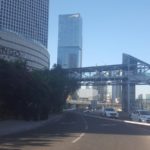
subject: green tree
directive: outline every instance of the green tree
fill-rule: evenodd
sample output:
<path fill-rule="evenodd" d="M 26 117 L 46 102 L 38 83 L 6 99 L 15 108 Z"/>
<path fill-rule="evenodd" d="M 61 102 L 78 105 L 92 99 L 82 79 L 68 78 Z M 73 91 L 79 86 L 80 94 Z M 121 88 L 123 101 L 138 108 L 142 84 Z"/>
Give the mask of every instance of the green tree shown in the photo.
<path fill-rule="evenodd" d="M 75 91 L 78 87 L 77 81 L 74 79 L 69 77 L 67 73 L 58 65 L 56 65 L 50 70 L 36 70 L 30 71 L 28 70 L 25 62 L 18 61 L 14 62 L 8 62 L 0 59 L 0 114 L 7 117 L 10 116 L 14 116 L 17 118 L 23 118 L 27 120 L 36 120 L 47 119 L 49 113 L 60 112 L 62 109 L 66 101 L 67 95 Z"/>
<path fill-rule="evenodd" d="M 69 76 L 65 70 L 60 67 L 62 66 L 58 65 L 53 65 L 55 66 L 51 69 L 50 74 L 50 84 L 52 87 L 52 91 L 53 89 L 52 95 L 53 101 L 54 111 L 61 111 L 66 102 L 66 99 L 68 95 L 72 93 L 78 88 L 78 84 L 76 80 L 73 78 L 69 77 Z"/>

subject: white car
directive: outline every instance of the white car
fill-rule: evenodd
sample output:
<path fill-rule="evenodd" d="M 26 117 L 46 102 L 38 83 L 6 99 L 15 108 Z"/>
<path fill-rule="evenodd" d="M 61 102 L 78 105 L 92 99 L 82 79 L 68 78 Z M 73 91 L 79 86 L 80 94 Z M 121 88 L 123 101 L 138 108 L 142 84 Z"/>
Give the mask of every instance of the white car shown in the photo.
<path fill-rule="evenodd" d="M 113 108 L 105 108 L 103 112 L 103 115 L 106 117 L 114 118 L 118 118 L 119 117 L 119 113 Z"/>
<path fill-rule="evenodd" d="M 130 118 L 131 116 L 131 120 L 136 121 L 150 123 L 150 111 L 144 110 L 138 110 L 134 111 L 132 114 L 131 112 Z"/>

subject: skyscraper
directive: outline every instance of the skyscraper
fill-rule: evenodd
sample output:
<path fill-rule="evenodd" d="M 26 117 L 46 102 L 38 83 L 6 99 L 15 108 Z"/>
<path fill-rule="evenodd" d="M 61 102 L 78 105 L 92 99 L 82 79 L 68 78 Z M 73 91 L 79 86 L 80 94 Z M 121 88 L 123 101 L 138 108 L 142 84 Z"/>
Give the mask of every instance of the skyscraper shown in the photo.
<path fill-rule="evenodd" d="M 120 85 L 113 85 L 112 88 L 112 102 L 115 102 L 116 100 L 119 101 L 121 100 L 122 94 L 122 89 Z"/>
<path fill-rule="evenodd" d="M 0 3 L 0 58 L 6 59 L 9 60 L 14 60 L 18 58 L 22 58 L 21 59 L 26 61 L 28 66 L 34 68 L 40 69 L 49 67 L 49 54 L 47 50 L 48 32 L 48 18 L 49 4 L 49 0 L 1 0 Z"/>
<path fill-rule="evenodd" d="M 72 68 L 81 67 L 82 61 L 82 20 L 80 14 L 76 13 L 78 14 L 72 14 L 60 15 L 59 18 L 59 25 L 58 42 L 58 52 L 57 63 L 61 65 L 64 68 Z"/>

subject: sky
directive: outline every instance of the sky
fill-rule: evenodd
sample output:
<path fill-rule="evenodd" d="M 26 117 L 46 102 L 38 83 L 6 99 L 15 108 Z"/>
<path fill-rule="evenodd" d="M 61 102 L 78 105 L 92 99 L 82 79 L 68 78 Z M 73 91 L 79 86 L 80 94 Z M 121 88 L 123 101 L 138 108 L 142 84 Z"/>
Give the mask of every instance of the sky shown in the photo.
<path fill-rule="evenodd" d="M 80 13 L 82 17 L 83 23 L 83 48 L 82 65 L 83 67 L 100 65 L 121 64 L 122 62 L 122 53 L 126 53 L 138 58 L 150 64 L 150 0 L 50 0 L 49 21 L 49 31 L 48 48 L 50 55 L 50 66 L 52 67 L 57 61 L 57 56 L 58 34 L 58 15 L 65 14 Z M 141 93 L 150 93 L 150 88 L 143 88 L 137 87 L 138 91 L 137 95 Z"/>
<path fill-rule="evenodd" d="M 48 48 L 50 55 L 50 63 L 52 67 L 54 63 L 57 63 L 57 56 L 58 34 L 58 15 L 65 14 L 80 13 L 82 17 L 83 23 L 83 52 L 82 61 L 83 59 L 82 65 L 83 67 L 90 66 L 103 65 L 118 64 L 122 64 L 122 53 L 127 53 L 147 62 L 150 63 L 150 0 L 50 0 L 49 23 L 49 33 Z"/>

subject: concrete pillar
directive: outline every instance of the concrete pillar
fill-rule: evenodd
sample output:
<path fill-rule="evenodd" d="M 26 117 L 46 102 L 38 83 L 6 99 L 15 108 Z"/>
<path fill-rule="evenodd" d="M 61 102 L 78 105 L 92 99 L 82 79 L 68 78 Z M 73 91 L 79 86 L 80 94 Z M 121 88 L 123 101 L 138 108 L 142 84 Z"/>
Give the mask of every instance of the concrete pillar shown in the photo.
<path fill-rule="evenodd" d="M 122 92 L 121 94 L 122 88 L 121 90 L 121 85 L 112 85 L 112 102 L 115 102 L 115 99 L 118 98 L 120 102 L 120 100 L 122 96 Z"/>
<path fill-rule="evenodd" d="M 122 87 L 122 108 L 124 112 L 129 112 L 133 110 L 134 109 L 135 95 L 135 84 L 131 84 L 125 83 L 127 84 L 123 84 Z"/>

